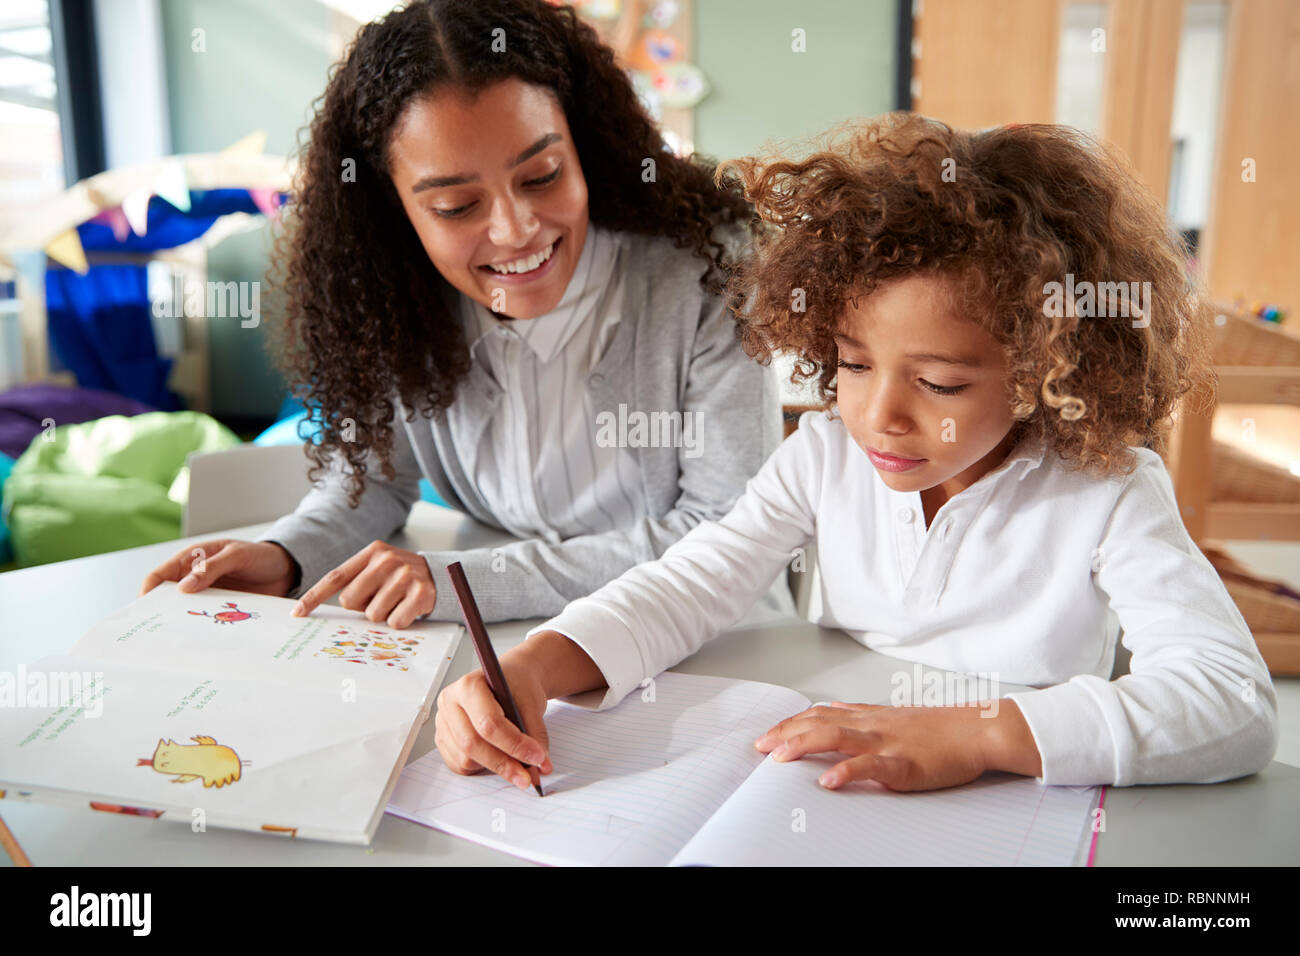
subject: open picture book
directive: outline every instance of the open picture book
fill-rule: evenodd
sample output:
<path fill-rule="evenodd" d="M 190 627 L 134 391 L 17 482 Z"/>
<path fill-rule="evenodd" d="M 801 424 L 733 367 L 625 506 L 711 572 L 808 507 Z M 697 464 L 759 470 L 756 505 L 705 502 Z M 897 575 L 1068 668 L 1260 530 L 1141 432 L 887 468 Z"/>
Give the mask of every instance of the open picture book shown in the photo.
<path fill-rule="evenodd" d="M 779 763 L 755 749 L 754 741 L 777 723 L 812 706 L 808 698 L 788 688 L 734 679 L 663 673 L 607 711 L 598 712 L 552 699 L 545 716 L 554 773 L 541 778 L 545 796 L 520 790 L 494 774 L 456 775 L 434 750 L 407 765 L 392 795 L 387 812 L 535 862 L 557 865 L 752 865 L 791 866 L 862 865 L 1079 865 L 1087 859 L 1100 787 L 1045 787 L 1032 778 L 996 772 L 954 789 L 901 793 L 864 780 L 830 792 L 816 782 L 821 773 L 845 757 L 836 753 Z"/>
<path fill-rule="evenodd" d="M 96 624 L 68 653 L 44 658 L 0 679 L 0 788 L 4 796 L 157 817 L 199 829 L 223 827 L 358 844 L 368 844 L 459 643 L 461 626 L 420 622 L 400 631 L 371 622 L 358 612 L 323 603 L 307 617 L 290 616 L 295 600 L 215 588 L 187 594 L 167 581 Z"/>

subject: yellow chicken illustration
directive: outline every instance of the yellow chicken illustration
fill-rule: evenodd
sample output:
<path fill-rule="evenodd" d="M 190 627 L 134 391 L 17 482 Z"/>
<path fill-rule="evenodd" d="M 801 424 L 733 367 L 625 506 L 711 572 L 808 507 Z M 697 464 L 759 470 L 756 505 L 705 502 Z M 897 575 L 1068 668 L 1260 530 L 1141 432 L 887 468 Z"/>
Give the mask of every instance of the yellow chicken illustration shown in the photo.
<path fill-rule="evenodd" d="M 150 766 L 159 773 L 176 775 L 171 782 L 181 784 L 202 778 L 204 787 L 221 786 L 240 780 L 242 761 L 232 748 L 219 744 L 210 736 L 199 735 L 191 738 L 196 744 L 179 744 L 173 740 L 160 738 L 152 758 L 140 758 L 136 766 Z"/>

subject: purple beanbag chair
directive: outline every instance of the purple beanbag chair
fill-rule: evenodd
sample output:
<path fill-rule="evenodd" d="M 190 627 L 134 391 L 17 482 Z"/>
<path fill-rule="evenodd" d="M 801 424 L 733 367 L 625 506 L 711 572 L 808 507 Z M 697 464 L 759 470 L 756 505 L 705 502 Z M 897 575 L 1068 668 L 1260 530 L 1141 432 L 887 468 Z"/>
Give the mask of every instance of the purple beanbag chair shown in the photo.
<path fill-rule="evenodd" d="M 18 386 L 0 393 L 0 451 L 16 460 L 25 451 L 35 437 L 46 429 L 42 422 L 51 418 L 55 425 L 74 424 L 93 420 L 112 415 L 132 416 L 158 410 L 149 405 L 115 393 L 79 387 L 72 387 L 45 383 Z"/>

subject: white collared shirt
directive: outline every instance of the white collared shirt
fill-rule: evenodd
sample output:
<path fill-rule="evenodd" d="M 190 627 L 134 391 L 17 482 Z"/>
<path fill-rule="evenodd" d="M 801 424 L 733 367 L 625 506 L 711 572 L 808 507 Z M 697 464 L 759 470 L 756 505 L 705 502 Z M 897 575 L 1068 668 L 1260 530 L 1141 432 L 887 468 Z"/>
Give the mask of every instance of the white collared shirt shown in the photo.
<path fill-rule="evenodd" d="M 503 527 L 520 538 L 538 537 L 553 544 L 574 536 L 608 531 L 629 526 L 648 511 L 637 466 L 626 449 L 598 443 L 587 380 L 607 348 L 621 319 L 623 267 L 619 233 L 589 224 L 579 262 L 562 299 L 553 311 L 532 319 L 502 319 L 486 307 L 462 294 L 459 298 L 472 361 L 480 363 L 504 392 L 499 414 L 488 420 L 479 433 L 477 448 L 461 450 L 460 459 L 471 464 L 473 481 Z M 446 410 L 453 417 L 463 413 L 456 402 Z"/>
<path fill-rule="evenodd" d="M 824 626 L 840 628 L 868 648 L 910 662 L 1045 689 L 1007 694 L 1023 712 L 1042 758 L 1042 783 L 1068 785 L 1212 782 L 1259 771 L 1273 758 L 1278 734 L 1276 699 L 1270 677 L 1243 618 L 1214 569 L 1186 534 L 1163 461 L 1151 450 L 1135 447 L 1138 463 L 1131 475 L 1100 479 L 1072 471 L 1040 442 L 1022 441 L 1000 465 L 943 504 L 926 529 L 920 493 L 890 490 L 839 419 L 811 411 L 751 481 L 731 512 L 719 521 L 704 522 L 654 561 L 639 565 L 536 629 L 560 631 L 580 645 L 600 668 L 610 687 L 597 709 L 612 706 L 637 685 L 695 652 L 706 640 L 733 623 L 801 548 L 817 541 Z M 1132 655 L 1129 675 L 1110 681 L 1119 631 Z"/>

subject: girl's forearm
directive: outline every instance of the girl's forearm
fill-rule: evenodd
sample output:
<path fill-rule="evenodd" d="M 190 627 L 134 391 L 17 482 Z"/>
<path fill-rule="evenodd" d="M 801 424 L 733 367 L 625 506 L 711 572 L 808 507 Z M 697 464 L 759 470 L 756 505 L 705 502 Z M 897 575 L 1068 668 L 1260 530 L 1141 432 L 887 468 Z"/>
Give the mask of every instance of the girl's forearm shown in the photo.
<path fill-rule="evenodd" d="M 987 725 L 988 744 L 986 752 L 987 769 L 1038 777 L 1042 774 L 1041 755 L 1023 713 L 1014 701 L 1004 698 L 998 702 L 998 716 L 980 720 Z"/>
<path fill-rule="evenodd" d="M 578 644 L 557 631 L 543 631 L 507 652 L 506 656 L 522 660 L 539 675 L 548 698 L 562 697 L 587 691 L 605 688 L 607 684 L 605 677 L 595 663 Z"/>

